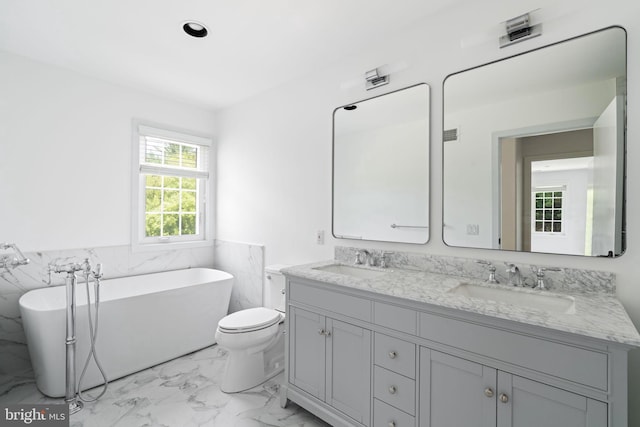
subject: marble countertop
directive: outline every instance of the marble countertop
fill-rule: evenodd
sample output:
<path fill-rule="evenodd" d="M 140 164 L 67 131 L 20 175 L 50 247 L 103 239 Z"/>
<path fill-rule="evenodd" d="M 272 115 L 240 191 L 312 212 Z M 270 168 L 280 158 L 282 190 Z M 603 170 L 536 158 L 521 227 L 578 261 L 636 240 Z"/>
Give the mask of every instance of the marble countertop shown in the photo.
<path fill-rule="evenodd" d="M 640 335 L 620 302 L 609 293 L 581 292 L 564 293 L 518 288 L 506 285 L 491 285 L 480 280 L 421 271 L 397 269 L 362 268 L 382 271 L 386 273 L 374 278 L 361 278 L 316 269 L 334 264 L 349 265 L 332 260 L 290 267 L 282 270 L 284 274 L 301 278 L 314 280 L 429 304 L 552 329 L 631 346 L 640 346 Z M 507 287 L 515 292 L 522 293 L 523 305 L 468 297 L 448 292 L 463 283 L 469 283 L 492 287 Z M 555 313 L 526 306 L 527 294 L 541 294 L 569 296 L 575 300 L 575 314 Z"/>

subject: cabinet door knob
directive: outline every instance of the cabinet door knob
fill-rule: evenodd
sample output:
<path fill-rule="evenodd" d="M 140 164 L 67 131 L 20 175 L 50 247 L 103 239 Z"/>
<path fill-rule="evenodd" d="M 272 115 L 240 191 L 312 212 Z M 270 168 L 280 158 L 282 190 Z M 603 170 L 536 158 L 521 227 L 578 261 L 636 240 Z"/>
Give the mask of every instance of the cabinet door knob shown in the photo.
<path fill-rule="evenodd" d="M 494 392 L 491 387 L 487 387 L 484 391 L 485 396 L 489 397 L 490 398 L 494 396 Z"/>
<path fill-rule="evenodd" d="M 391 394 L 395 394 L 397 391 L 397 387 L 395 386 L 390 386 L 389 389 L 389 393 Z"/>
<path fill-rule="evenodd" d="M 389 358 L 391 359 L 395 359 L 397 357 L 397 353 L 396 351 L 393 351 L 389 352 Z"/>
<path fill-rule="evenodd" d="M 318 334 L 321 335 L 325 335 L 325 331 L 324 329 L 320 329 L 319 331 L 318 329 Z"/>
<path fill-rule="evenodd" d="M 388 423 L 388 426 L 391 427 L 396 427 L 396 425 L 395 421 L 392 421 Z"/>
<path fill-rule="evenodd" d="M 499 400 L 503 403 L 507 403 L 509 401 L 509 397 L 505 393 L 501 393 L 499 397 Z"/>

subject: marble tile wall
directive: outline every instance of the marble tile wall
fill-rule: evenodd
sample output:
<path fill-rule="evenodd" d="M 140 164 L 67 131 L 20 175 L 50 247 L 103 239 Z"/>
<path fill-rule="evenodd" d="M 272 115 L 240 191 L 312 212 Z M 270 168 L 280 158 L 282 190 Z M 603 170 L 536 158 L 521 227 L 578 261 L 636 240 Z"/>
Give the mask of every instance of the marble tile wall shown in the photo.
<path fill-rule="evenodd" d="M 433 255 L 428 254 L 396 251 L 392 252 L 386 251 L 387 267 L 423 271 L 471 278 L 484 279 L 488 278 L 488 266 L 476 261 L 488 261 L 496 267 L 496 278 L 501 283 L 508 283 L 508 277 L 507 268 L 504 261 L 474 259 Z M 615 295 L 615 274 L 608 272 L 567 268 L 561 268 L 560 271 L 545 271 L 545 281 L 551 289 L 569 292 L 603 292 Z M 353 263 L 356 257 L 356 251 L 362 251 L 362 248 L 336 246 L 334 258 L 338 261 L 346 263 Z M 528 285 L 534 284 L 537 279 L 533 269 L 548 266 L 516 263 L 523 277 Z M 382 255 L 383 250 L 367 249 L 378 261 Z"/>
<path fill-rule="evenodd" d="M 87 248 L 83 249 L 24 253 L 30 260 L 29 264 L 12 269 L 0 269 L 0 385 L 11 376 L 31 369 L 25 338 L 19 311 L 18 299 L 25 293 L 30 290 L 48 286 L 47 264 L 54 263 L 80 262 L 87 257 L 94 266 L 97 262 L 103 264 L 104 279 L 194 267 L 213 267 L 214 246 L 200 248 L 141 252 L 132 253 L 129 245 L 118 246 Z M 64 285 L 64 275 L 53 275 L 52 285 Z M 8 250 L 2 253 L 10 254 Z"/>
<path fill-rule="evenodd" d="M 259 307 L 263 305 L 263 281 L 265 257 L 265 247 L 261 245 L 243 243 L 219 240 L 216 239 L 214 253 L 214 268 L 228 272 L 235 277 L 230 304 L 229 313 L 248 308 Z"/>

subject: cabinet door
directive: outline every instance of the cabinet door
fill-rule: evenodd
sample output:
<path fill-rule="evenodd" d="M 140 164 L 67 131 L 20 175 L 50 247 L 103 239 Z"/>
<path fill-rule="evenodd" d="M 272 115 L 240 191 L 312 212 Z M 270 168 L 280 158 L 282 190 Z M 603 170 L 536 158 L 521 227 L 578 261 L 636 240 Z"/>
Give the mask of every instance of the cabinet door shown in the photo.
<path fill-rule="evenodd" d="M 324 401 L 325 395 L 325 347 L 326 337 L 324 316 L 295 307 L 290 306 L 290 310 L 287 314 L 289 317 L 289 382 L 312 395 Z"/>
<path fill-rule="evenodd" d="M 498 427 L 607 427 L 607 404 L 560 389 L 503 372 L 498 372 L 498 400 L 497 405 Z"/>
<path fill-rule="evenodd" d="M 326 402 L 360 423 L 369 426 L 370 416 L 371 394 L 371 331 L 333 319 L 327 318 L 326 323 L 328 332 L 326 352 L 327 366 L 327 379 Z"/>
<path fill-rule="evenodd" d="M 496 427 L 496 370 L 479 364 L 424 348 L 420 348 L 420 427 Z"/>

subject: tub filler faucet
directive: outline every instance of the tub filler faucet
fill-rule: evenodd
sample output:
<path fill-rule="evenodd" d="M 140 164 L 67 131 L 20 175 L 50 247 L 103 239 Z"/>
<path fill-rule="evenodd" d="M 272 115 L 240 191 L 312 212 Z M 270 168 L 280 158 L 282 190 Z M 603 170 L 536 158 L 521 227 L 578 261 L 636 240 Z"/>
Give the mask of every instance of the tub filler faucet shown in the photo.
<path fill-rule="evenodd" d="M 11 269 L 9 268 L 14 268 L 28 264 L 30 261 L 22 252 L 15 243 L 0 243 L 0 250 L 13 250 L 16 256 L 4 255 L 0 258 L 0 268 Z"/>
<path fill-rule="evenodd" d="M 88 258 L 81 263 L 53 264 L 48 264 L 49 284 L 52 282 L 51 277 L 52 273 L 66 273 L 65 285 L 66 289 L 66 337 L 65 342 L 66 354 L 65 401 L 69 406 L 69 414 L 78 413 L 83 407 L 83 401 L 91 402 L 101 397 L 106 391 L 108 382 L 103 370 L 95 355 L 95 339 L 97 332 L 97 327 L 99 300 L 99 281 L 102 276 L 102 264 L 97 264 L 94 270 Z M 90 351 L 78 384 L 76 387 L 76 296 L 77 272 L 82 272 L 86 282 L 87 292 L 87 301 L 90 338 Z M 105 381 L 105 387 L 101 394 L 95 399 L 84 399 L 80 390 L 83 378 L 92 355 Z M 93 276 L 95 283 L 95 329 L 91 317 L 91 306 L 89 298 L 89 276 Z"/>

